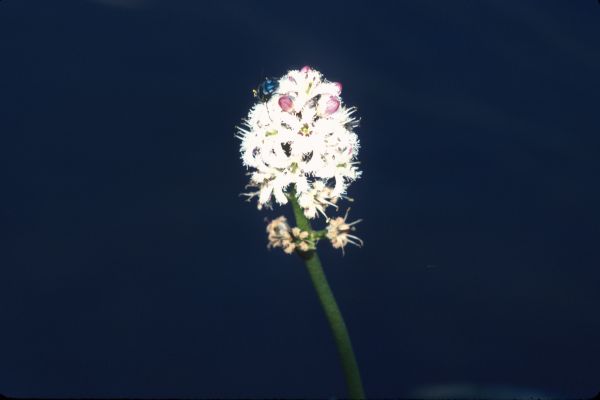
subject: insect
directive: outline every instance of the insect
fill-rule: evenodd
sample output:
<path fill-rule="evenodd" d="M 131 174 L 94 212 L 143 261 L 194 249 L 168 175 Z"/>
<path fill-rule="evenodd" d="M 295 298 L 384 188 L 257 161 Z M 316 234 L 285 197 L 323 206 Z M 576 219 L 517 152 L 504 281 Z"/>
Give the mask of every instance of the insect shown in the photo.
<path fill-rule="evenodd" d="M 263 103 L 267 102 L 276 91 L 279 85 L 277 81 L 271 78 L 266 78 L 263 82 L 259 84 L 257 88 L 253 90 L 254 97 L 256 97 Z"/>
<path fill-rule="evenodd" d="M 272 78 L 266 78 L 263 82 L 259 84 L 257 88 L 253 90 L 254 97 L 258 98 L 261 103 L 265 104 L 266 109 L 270 120 L 272 121 L 267 103 L 275 92 L 278 89 L 279 85 L 278 81 Z"/>

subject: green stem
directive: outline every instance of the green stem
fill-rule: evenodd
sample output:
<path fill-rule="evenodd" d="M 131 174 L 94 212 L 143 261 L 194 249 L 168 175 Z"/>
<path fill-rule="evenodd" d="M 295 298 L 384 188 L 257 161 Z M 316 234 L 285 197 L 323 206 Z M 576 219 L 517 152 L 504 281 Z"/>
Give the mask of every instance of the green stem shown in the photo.
<path fill-rule="evenodd" d="M 328 321 L 335 340 L 342 365 L 347 385 L 349 396 L 352 399 L 364 399 L 365 396 L 358 367 L 347 328 L 334 296 L 329 285 L 316 250 L 300 254 L 305 262 L 313 284 Z M 313 232 L 312 228 L 297 201 L 294 191 L 292 191 L 289 198 L 292 205 L 296 221 L 296 225 L 303 231 Z"/>

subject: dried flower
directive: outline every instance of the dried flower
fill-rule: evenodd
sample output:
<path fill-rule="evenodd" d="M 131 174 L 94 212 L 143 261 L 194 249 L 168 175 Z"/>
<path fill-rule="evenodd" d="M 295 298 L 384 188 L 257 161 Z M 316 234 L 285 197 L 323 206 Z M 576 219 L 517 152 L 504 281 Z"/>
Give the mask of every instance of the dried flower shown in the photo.
<path fill-rule="evenodd" d="M 338 217 L 329 221 L 327 228 L 327 232 L 326 236 L 330 241 L 334 248 L 341 248 L 344 252 L 344 247 L 349 243 L 360 247 L 363 245 L 363 241 L 355 235 L 350 234 L 350 232 L 355 230 L 354 225 L 362 221 L 360 219 L 350 223 L 346 222 L 349 210 L 348 209 L 344 217 Z"/>
<path fill-rule="evenodd" d="M 287 220 L 283 215 L 270 222 L 267 226 L 266 230 L 268 234 L 268 248 L 281 247 L 285 253 L 290 254 L 297 250 L 301 252 L 307 252 L 307 251 L 316 249 L 316 241 L 309 231 L 304 231 L 297 227 L 291 228 L 287 222 Z"/>
<path fill-rule="evenodd" d="M 268 248 L 276 247 L 280 247 L 288 254 L 293 253 L 295 249 L 295 245 L 292 238 L 291 233 L 291 229 L 284 216 L 280 216 L 270 222 L 267 226 L 266 230 L 268 234 Z"/>

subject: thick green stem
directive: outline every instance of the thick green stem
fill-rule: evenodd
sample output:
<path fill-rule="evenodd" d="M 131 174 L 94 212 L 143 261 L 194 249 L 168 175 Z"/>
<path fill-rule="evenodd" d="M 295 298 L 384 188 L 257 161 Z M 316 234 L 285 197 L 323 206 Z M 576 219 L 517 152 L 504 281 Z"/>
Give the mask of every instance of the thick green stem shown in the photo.
<path fill-rule="evenodd" d="M 345 377 L 350 399 L 364 399 L 365 396 L 358 367 L 346 325 L 327 280 L 316 250 L 301 254 L 305 262 L 313 284 L 328 321 L 337 346 Z M 304 231 L 313 232 L 312 228 L 298 203 L 293 191 L 289 197 L 292 204 L 297 226 Z"/>

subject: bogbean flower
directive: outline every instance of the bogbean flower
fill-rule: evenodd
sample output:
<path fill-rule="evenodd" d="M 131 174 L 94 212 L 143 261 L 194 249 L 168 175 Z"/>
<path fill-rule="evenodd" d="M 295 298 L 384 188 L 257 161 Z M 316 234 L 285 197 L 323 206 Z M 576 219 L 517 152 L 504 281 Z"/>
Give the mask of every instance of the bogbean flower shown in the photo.
<path fill-rule="evenodd" d="M 244 194 L 250 200 L 257 197 L 257 208 L 272 208 L 273 204 L 283 205 L 291 201 L 298 206 L 306 218 L 311 219 L 323 216 L 330 225 L 323 231 L 300 231 L 289 226 L 284 216 L 276 219 L 267 225 L 268 247 L 280 247 L 288 254 L 313 250 L 319 239 L 328 238 L 334 247 L 343 249 L 349 243 L 362 246 L 362 241 L 349 233 L 355 227 L 345 222 L 346 217 L 330 219 L 328 215 L 328 207 L 337 210 L 340 199 L 349 199 L 346 195 L 348 185 L 361 176 L 357 160 L 359 141 L 354 129 L 359 124 L 354 115 L 356 108 L 344 106 L 341 98 L 342 86 L 339 82 L 330 82 L 318 71 L 306 66 L 299 70 L 291 70 L 279 79 L 266 79 L 255 92 L 257 100 L 236 135 L 241 141 L 241 156 L 243 163 L 249 170 L 250 181 L 247 187 L 252 190 Z"/>
<path fill-rule="evenodd" d="M 271 208 L 273 204 L 291 204 L 297 226 L 292 227 L 282 215 L 267 224 L 268 248 L 280 247 L 287 254 L 298 253 L 305 263 L 323 310 L 329 322 L 340 358 L 348 389 L 348 398 L 366 399 L 357 363 L 345 322 L 327 280 L 317 252 L 317 242 L 321 239 L 328 239 L 334 248 L 344 249 L 348 243 L 361 246 L 363 241 L 350 233 L 359 221 L 346 223 L 348 211 L 344 217 L 328 218 L 328 207 L 338 210 L 340 199 L 348 199 L 346 192 L 348 184 L 360 177 L 357 158 L 359 141 L 353 130 L 358 124 L 353 115 L 356 109 L 345 107 L 341 98 L 342 84 L 325 80 L 321 73 L 309 67 L 292 70 L 279 79 L 266 79 L 254 92 L 257 102 L 252 108 L 236 135 L 241 141 L 241 159 L 249 171 L 251 192 L 245 193 L 249 201 L 256 196 L 258 208 Z M 326 229 L 314 230 L 309 220 L 322 215 L 328 223 Z"/>
<path fill-rule="evenodd" d="M 346 222 L 349 209 L 348 209 L 344 217 L 338 217 L 329 221 L 327 228 L 327 232 L 326 236 L 330 241 L 334 248 L 340 248 L 344 251 L 345 246 L 349 243 L 359 247 L 363 246 L 363 241 L 358 237 L 349 233 L 355 230 L 354 225 L 362 221 L 360 219 L 350 223 Z"/>
<path fill-rule="evenodd" d="M 276 91 L 265 99 L 260 99 L 252 108 L 237 135 L 241 140 L 242 163 L 251 170 L 249 187 L 255 189 L 245 194 L 250 198 L 257 197 L 258 208 L 271 207 L 273 203 L 287 204 L 291 186 L 295 185 L 295 193 L 307 218 L 312 219 L 320 214 L 325 215 L 325 209 L 346 193 L 347 185 L 360 176 L 357 159 L 359 140 L 353 130 L 358 124 L 353 115 L 356 109 L 344 107 L 340 96 L 342 88 L 340 83 L 326 81 L 321 73 L 309 67 L 305 67 L 300 70 L 292 70 L 278 80 Z"/>

